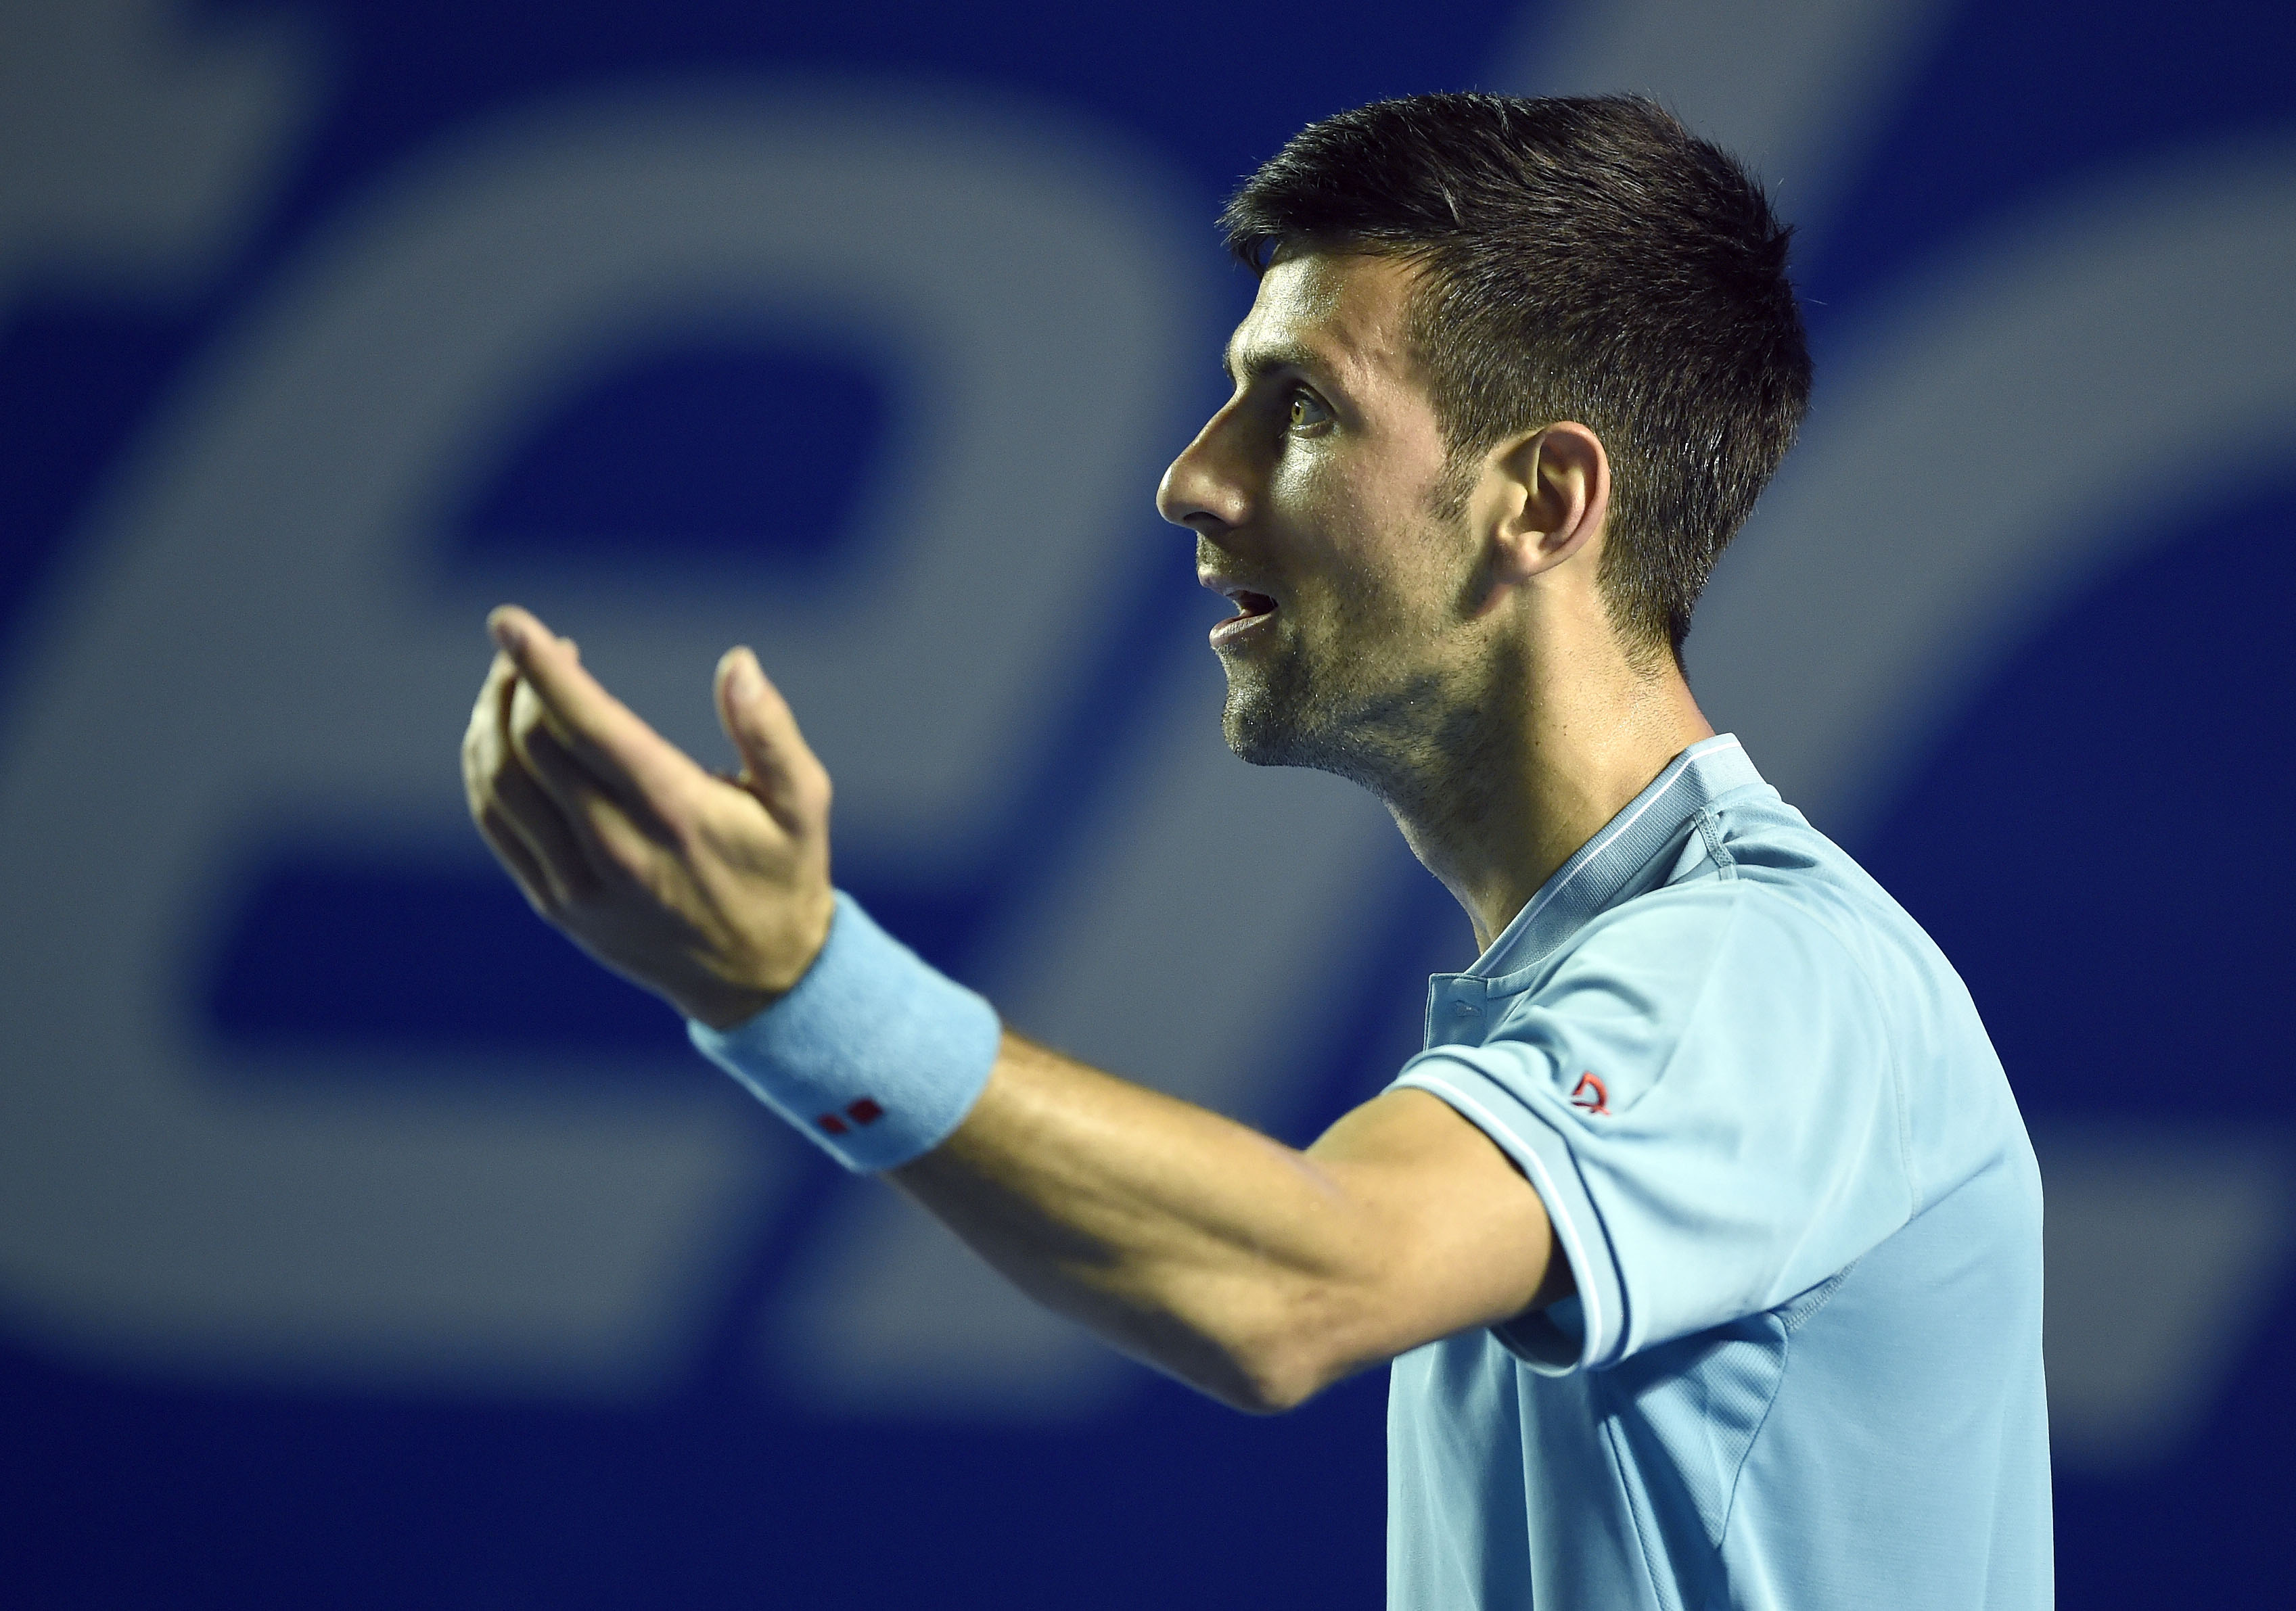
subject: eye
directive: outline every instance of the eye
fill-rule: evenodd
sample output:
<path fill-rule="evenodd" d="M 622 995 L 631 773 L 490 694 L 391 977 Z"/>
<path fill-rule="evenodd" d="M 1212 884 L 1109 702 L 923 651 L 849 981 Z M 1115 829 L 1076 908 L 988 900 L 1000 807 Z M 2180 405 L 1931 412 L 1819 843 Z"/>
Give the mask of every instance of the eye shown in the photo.
<path fill-rule="evenodd" d="M 1332 417 L 1327 408 L 1314 394 L 1302 388 L 1292 393 L 1289 405 L 1287 424 L 1293 430 L 1305 430 L 1329 422 Z"/>

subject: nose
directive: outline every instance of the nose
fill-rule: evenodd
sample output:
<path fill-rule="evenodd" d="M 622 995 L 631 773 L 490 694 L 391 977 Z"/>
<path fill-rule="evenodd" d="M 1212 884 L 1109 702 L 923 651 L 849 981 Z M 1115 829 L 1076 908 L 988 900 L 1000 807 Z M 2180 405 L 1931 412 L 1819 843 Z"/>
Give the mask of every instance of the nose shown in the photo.
<path fill-rule="evenodd" d="M 1157 512 L 1167 521 L 1201 530 L 1207 520 L 1226 528 L 1242 526 L 1250 515 L 1246 468 L 1239 450 L 1235 405 L 1233 402 L 1215 413 L 1162 474 L 1156 497 Z"/>

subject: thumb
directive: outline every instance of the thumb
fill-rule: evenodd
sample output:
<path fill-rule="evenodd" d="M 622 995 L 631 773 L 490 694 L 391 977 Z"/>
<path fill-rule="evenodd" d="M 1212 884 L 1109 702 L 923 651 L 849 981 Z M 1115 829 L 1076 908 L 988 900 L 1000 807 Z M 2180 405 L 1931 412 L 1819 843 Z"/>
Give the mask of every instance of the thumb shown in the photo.
<path fill-rule="evenodd" d="M 827 774 L 805 741 L 786 701 L 764 675 L 753 652 L 744 645 L 727 651 L 718 663 L 715 681 L 716 701 L 721 724 L 743 765 L 741 783 L 789 827 L 817 823 L 826 814 L 829 789 Z"/>

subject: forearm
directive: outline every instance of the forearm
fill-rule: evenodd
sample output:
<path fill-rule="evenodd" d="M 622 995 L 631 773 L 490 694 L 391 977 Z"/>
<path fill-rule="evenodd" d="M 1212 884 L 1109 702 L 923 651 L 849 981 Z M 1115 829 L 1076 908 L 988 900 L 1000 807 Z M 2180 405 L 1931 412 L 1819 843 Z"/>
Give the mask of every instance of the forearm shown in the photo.
<path fill-rule="evenodd" d="M 830 890 L 827 850 L 828 777 L 746 651 L 720 662 L 719 715 L 744 762 L 737 779 L 706 774 L 594 683 L 568 642 L 508 608 L 491 621 L 502 650 L 474 707 L 463 758 L 472 818 L 537 910 L 594 954 L 680 1007 L 701 1049 L 851 1169 L 884 1170 L 1025 1289 L 1124 1348 L 1240 1407 L 1281 1409 L 1351 1370 L 1554 1296 L 1553 1236 L 1537 1196 L 1489 1139 L 1434 1098 L 1412 1089 L 1387 1092 L 1347 1116 L 1304 1154 L 1206 1111 L 1110 1077 L 1003 1033 L 991 1005 L 932 970 Z"/>
<path fill-rule="evenodd" d="M 1483 1319 L 1472 1295 L 1444 1292 L 1441 1270 L 1398 1270 L 1400 1247 L 1420 1243 L 1410 1206 L 1383 1190 L 1385 1167 L 1349 1154 L 1348 1122 L 1304 1153 L 1219 1116 L 1089 1068 L 1007 1033 L 995 1074 L 972 1114 L 949 1141 L 890 1177 L 1031 1296 L 1085 1324 L 1110 1342 L 1238 1408 L 1268 1411 L 1294 1405 L 1332 1380 L 1431 1337 Z"/>

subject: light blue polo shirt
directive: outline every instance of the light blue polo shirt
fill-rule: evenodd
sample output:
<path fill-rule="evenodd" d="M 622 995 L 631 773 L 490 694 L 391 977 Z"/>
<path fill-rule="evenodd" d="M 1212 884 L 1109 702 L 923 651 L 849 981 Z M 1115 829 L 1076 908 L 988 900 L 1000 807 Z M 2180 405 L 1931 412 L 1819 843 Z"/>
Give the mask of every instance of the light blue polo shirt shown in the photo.
<path fill-rule="evenodd" d="M 1390 1400 L 1390 1605 L 1393 1611 L 1624 1611 L 1630 1607 L 2032 1611 L 2053 1604 L 2050 1481 L 2042 1363 L 2041 1191 L 2036 1164 L 2006 1080 L 1963 983 L 1923 931 L 1848 856 L 1786 806 L 1726 734 L 1688 749 L 1553 877 L 1468 973 L 1431 981 L 1426 1047 L 1395 1082 L 1438 1096 L 1491 1136 L 1543 1199 L 1578 1295 L 1541 1313 L 1432 1343 L 1393 1362 Z"/>

